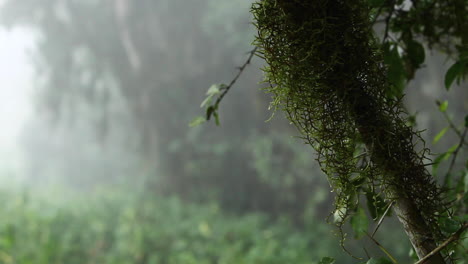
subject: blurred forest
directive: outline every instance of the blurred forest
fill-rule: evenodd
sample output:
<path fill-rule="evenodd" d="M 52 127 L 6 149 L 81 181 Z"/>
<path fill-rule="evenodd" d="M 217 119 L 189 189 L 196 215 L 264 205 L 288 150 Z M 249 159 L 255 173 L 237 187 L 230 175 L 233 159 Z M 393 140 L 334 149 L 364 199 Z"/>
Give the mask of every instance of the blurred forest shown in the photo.
<path fill-rule="evenodd" d="M 262 90 L 262 60 L 256 57 L 224 101 L 220 111 L 221 124 L 218 128 L 214 122 L 192 128 L 187 124 L 202 111 L 200 106 L 206 91 L 212 84 L 230 81 L 251 51 L 254 32 L 249 11 L 252 0 L 138 0 L 7 0 L 0 3 L 0 23 L 6 29 L 27 28 L 34 37 L 35 47 L 30 56 L 34 71 L 33 93 L 34 113 L 25 123 L 17 144 L 21 152 L 20 166 L 16 169 L 1 168 L 3 182 L 0 195 L 0 263 L 318 263 L 321 257 L 333 255 L 339 263 L 350 263 L 349 256 L 341 251 L 334 227 L 325 222 L 332 210 L 330 187 L 316 163 L 314 153 L 298 139 L 296 130 L 279 113 L 267 122 L 273 113 L 268 110 L 270 99 Z M 423 135 L 434 152 L 441 151 L 457 142 L 455 135 L 449 135 L 432 147 L 432 139 L 447 123 L 437 109 L 435 100 L 450 100 L 449 112 L 455 121 L 461 120 L 468 107 L 466 90 L 454 88 L 449 95 L 443 88 L 443 74 L 450 65 L 436 55 L 426 58 L 428 67 L 419 72 L 407 91 L 406 106 L 415 116 L 418 127 L 428 129 Z M 409 261 L 409 243 L 396 223 L 391 222 L 379 236 L 384 237 L 387 249 L 400 259 Z M 363 247 L 376 255 L 384 255 L 371 241 L 356 242 L 349 236 L 347 243 L 351 250 L 365 256 Z M 23 177 L 22 184 L 12 185 L 10 178 Z"/>

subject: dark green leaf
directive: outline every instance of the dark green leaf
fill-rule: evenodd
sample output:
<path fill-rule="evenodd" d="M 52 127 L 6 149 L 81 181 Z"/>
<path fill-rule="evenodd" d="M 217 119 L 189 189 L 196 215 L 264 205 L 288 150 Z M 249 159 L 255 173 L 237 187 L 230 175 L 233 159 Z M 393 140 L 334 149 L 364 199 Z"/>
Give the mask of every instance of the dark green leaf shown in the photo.
<path fill-rule="evenodd" d="M 464 63 L 460 61 L 455 63 L 447 70 L 445 77 L 445 86 L 448 91 L 450 88 L 450 87 L 455 80 L 455 79 L 460 77 L 463 73 Z"/>
<path fill-rule="evenodd" d="M 362 207 L 358 207 L 358 209 L 356 213 L 352 216 L 350 222 L 353 229 L 355 233 L 355 238 L 359 238 L 363 237 L 366 233 L 368 228 L 369 222 L 364 209 Z"/>
<path fill-rule="evenodd" d="M 392 47 L 394 48 L 389 49 L 384 52 L 384 61 L 388 68 L 387 76 L 388 80 L 391 85 L 391 89 L 389 92 L 391 96 L 402 96 L 404 87 L 405 86 L 406 74 L 403 62 L 399 54 L 398 50 L 396 46 Z"/>
<path fill-rule="evenodd" d="M 418 42 L 414 41 L 410 41 L 408 44 L 407 49 L 407 55 L 414 66 L 414 67 L 419 68 L 420 65 L 424 62 L 425 58 L 425 51 L 423 45 Z"/>
<path fill-rule="evenodd" d="M 196 117 L 189 123 L 189 127 L 194 127 L 199 125 L 207 121 L 206 120 L 204 117 L 200 116 L 197 116 L 199 117 Z"/>
<path fill-rule="evenodd" d="M 218 112 L 216 110 L 213 114 L 215 118 L 215 122 L 218 127 L 220 125 L 219 116 Z"/>
<path fill-rule="evenodd" d="M 209 121 L 212 115 L 216 110 L 214 106 L 209 106 L 206 111 L 206 120 Z"/>
<path fill-rule="evenodd" d="M 446 127 L 440 131 L 434 138 L 433 140 L 433 144 L 435 144 L 444 136 L 447 131 L 448 131 L 449 127 Z"/>
<path fill-rule="evenodd" d="M 369 264 L 391 264 L 393 263 L 389 260 L 383 257 L 379 258 L 374 258 L 368 259 L 370 260 L 366 263 Z"/>
<path fill-rule="evenodd" d="M 219 84 L 219 90 L 221 91 L 227 89 L 228 85 L 227 85 L 223 83 Z"/>
<path fill-rule="evenodd" d="M 335 263 L 335 259 L 330 257 L 324 257 L 320 260 L 319 264 L 331 264 Z"/>
<path fill-rule="evenodd" d="M 468 127 L 468 115 L 466 115 L 465 118 L 465 127 Z"/>
<path fill-rule="evenodd" d="M 368 0 L 368 2 L 370 6 L 371 7 L 375 8 L 376 7 L 380 7 L 384 2 L 384 0 Z"/>
<path fill-rule="evenodd" d="M 457 231 L 460 227 L 460 223 L 448 217 L 443 216 L 445 217 L 439 217 L 439 223 L 442 230 L 443 231 L 447 233 L 453 233 Z"/>

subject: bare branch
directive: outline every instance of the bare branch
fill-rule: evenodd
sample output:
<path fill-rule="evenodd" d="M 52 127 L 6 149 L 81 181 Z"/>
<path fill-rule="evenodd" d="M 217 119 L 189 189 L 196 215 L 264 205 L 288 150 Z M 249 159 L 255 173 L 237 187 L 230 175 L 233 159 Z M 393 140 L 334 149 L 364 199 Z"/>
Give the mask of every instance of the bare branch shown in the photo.
<path fill-rule="evenodd" d="M 422 264 L 431 257 L 433 256 L 446 247 L 451 243 L 460 239 L 461 234 L 468 228 L 468 222 L 465 222 L 459 230 L 458 230 L 453 234 L 446 240 L 436 248 L 425 256 L 413 264 Z"/>
<path fill-rule="evenodd" d="M 384 213 L 381 217 L 380 220 L 379 220 L 377 225 L 371 236 L 372 237 L 374 237 L 375 233 L 377 232 L 385 217 L 388 213 L 391 207 L 393 206 L 394 202 L 393 200 L 388 206 Z"/>
<path fill-rule="evenodd" d="M 224 97 L 229 91 L 236 82 L 243 72 L 247 65 L 249 65 L 251 62 L 252 58 L 254 55 L 257 49 L 257 47 L 254 48 L 254 49 L 249 52 L 249 56 L 242 66 L 238 67 L 239 72 L 237 74 L 231 81 L 223 90 L 223 91 L 217 99 L 214 105 L 215 109 L 217 109 L 220 103 Z"/>

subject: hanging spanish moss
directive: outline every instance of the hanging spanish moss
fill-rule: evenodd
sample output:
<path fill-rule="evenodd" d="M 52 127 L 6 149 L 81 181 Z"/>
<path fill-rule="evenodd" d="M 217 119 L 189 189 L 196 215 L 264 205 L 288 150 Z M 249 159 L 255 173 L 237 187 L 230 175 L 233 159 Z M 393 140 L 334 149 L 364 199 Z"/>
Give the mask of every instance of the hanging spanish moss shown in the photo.
<path fill-rule="evenodd" d="M 265 69 L 266 81 L 271 84 L 268 90 L 273 96 L 272 107 L 286 111 L 289 120 L 297 126 L 306 142 L 318 151 L 318 160 L 337 196 L 335 203 L 339 228 L 357 207 L 363 190 L 369 190 L 375 195 L 382 192 L 388 202 L 411 201 L 430 230 L 423 232 L 435 234 L 440 239 L 437 217 L 444 209 L 438 188 L 424 166 L 425 155 L 428 150 L 423 146 L 418 154 L 414 144 L 424 143 L 418 133 L 406 125 L 405 114 L 399 100 L 387 95 L 391 88 L 387 81 L 386 72 L 375 37 L 372 32 L 369 11 L 364 1 L 358 0 L 331 1 L 327 0 L 264 0 L 253 4 L 252 11 L 258 32 L 255 44 L 259 47 L 258 54 L 265 59 L 268 65 Z"/>

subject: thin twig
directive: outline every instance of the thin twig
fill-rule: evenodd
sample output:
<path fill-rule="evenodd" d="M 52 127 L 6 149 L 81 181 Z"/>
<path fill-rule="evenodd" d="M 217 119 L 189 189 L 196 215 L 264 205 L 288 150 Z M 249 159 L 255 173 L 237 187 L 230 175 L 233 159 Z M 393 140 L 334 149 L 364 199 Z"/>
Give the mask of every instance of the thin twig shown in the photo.
<path fill-rule="evenodd" d="M 380 249 L 390 258 L 392 262 L 396 264 L 398 263 L 397 261 L 385 248 L 376 240 L 366 232 L 366 234 Z"/>
<path fill-rule="evenodd" d="M 382 41 L 382 43 L 385 43 L 387 38 L 388 38 L 389 34 L 390 20 L 393 15 L 393 14 L 395 10 L 395 4 L 392 0 L 391 7 L 391 9 L 388 14 L 388 15 L 385 20 L 385 26 L 384 35 Z"/>
<path fill-rule="evenodd" d="M 382 11 L 385 4 L 384 2 L 379 8 L 372 22 L 372 26 L 373 25 L 377 22 L 377 19 L 380 15 Z"/>
<path fill-rule="evenodd" d="M 446 111 L 445 112 L 444 110 L 443 115 L 449 124 L 449 125 L 456 134 L 457 134 L 460 138 L 462 134 L 461 134 L 460 130 L 456 127 L 451 119 L 448 115 Z"/>
<path fill-rule="evenodd" d="M 446 240 L 436 248 L 425 256 L 413 264 L 421 264 L 423 263 L 431 257 L 433 256 L 446 247 L 451 243 L 458 240 L 463 232 L 468 228 L 468 222 L 465 222 L 459 230 L 458 230 L 453 234 Z"/>
<path fill-rule="evenodd" d="M 465 127 L 464 131 L 463 132 L 460 137 L 460 141 L 457 147 L 453 153 L 452 155 L 452 159 L 448 170 L 445 176 L 444 183 L 446 185 L 448 178 L 453 168 L 458 154 L 463 145 L 466 136 L 468 131 L 468 127 Z"/>
<path fill-rule="evenodd" d="M 441 111 L 444 117 L 449 125 L 449 126 L 458 136 L 460 138 L 462 137 L 462 133 L 456 126 L 453 122 L 451 118 L 448 115 L 446 111 Z M 441 104 L 441 102 L 437 100 L 436 100 L 436 103 L 439 108 Z M 463 144 L 468 144 L 465 140 L 463 140 Z"/>
<path fill-rule="evenodd" d="M 379 220 L 377 225 L 371 236 L 374 237 L 374 236 L 378 230 L 384 219 L 387 214 L 392 206 L 393 206 L 394 202 L 393 200 L 388 206 L 384 213 L 381 217 L 380 220 Z"/>
<path fill-rule="evenodd" d="M 369 259 L 371 258 L 368 252 L 364 246 L 363 248 L 366 254 L 368 260 Z"/>
<path fill-rule="evenodd" d="M 449 124 L 450 128 L 452 128 L 453 131 L 457 134 L 459 138 L 462 138 L 462 132 L 460 132 L 460 131 L 455 125 L 446 112 L 443 112 L 443 115 Z M 464 144 L 468 145 L 468 144 L 463 138 L 462 143 L 463 144 Z"/>
<path fill-rule="evenodd" d="M 248 64 L 250 64 L 251 60 L 255 53 L 257 49 L 257 47 L 256 47 L 248 53 L 250 54 L 249 56 L 242 66 L 238 68 L 239 70 L 239 72 L 237 74 L 231 81 L 223 90 L 223 91 L 217 99 L 214 105 L 215 109 L 217 109 L 220 103 L 224 97 L 235 83 L 242 73 Z"/>

